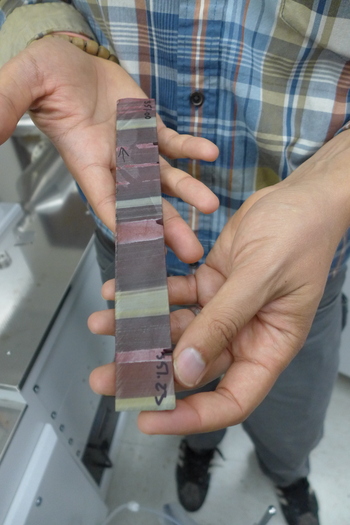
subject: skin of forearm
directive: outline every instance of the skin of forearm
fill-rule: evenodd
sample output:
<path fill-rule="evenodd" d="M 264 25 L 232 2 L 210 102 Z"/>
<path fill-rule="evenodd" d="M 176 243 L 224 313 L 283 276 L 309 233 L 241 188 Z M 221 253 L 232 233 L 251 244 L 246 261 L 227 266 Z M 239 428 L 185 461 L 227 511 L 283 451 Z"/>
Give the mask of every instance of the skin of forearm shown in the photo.
<path fill-rule="evenodd" d="M 325 144 L 319 150 L 292 173 L 282 184 L 292 190 L 304 192 L 308 195 L 310 199 L 319 199 L 321 206 L 319 211 L 321 215 L 326 215 L 332 226 L 334 237 L 339 241 L 346 231 L 350 226 L 350 130 L 345 130 Z"/>

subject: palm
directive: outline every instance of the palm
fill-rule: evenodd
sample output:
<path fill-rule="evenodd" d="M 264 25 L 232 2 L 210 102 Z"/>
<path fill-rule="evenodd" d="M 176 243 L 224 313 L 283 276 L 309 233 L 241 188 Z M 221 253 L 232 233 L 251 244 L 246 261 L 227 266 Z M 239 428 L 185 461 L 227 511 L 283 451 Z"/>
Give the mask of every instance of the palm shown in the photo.
<path fill-rule="evenodd" d="M 112 204 L 115 197 L 114 179 L 111 172 L 115 167 L 115 121 L 116 99 L 128 96 L 131 90 L 134 97 L 145 97 L 144 93 L 121 68 L 105 60 L 99 60 L 81 52 L 64 41 L 63 44 L 70 51 L 70 61 L 62 61 L 60 55 L 48 54 L 58 62 L 48 65 L 42 63 L 42 70 L 59 68 L 60 74 L 49 93 L 32 106 L 31 111 L 33 119 L 39 128 L 52 140 L 64 159 L 68 168 L 89 195 L 90 185 L 100 178 L 104 180 L 104 188 L 95 205 L 100 210 L 106 204 Z M 76 76 L 71 73 L 75 70 L 81 73 Z M 45 84 L 45 75 L 43 75 L 43 84 Z"/>
<path fill-rule="evenodd" d="M 196 278 L 196 296 L 190 299 L 205 307 L 200 314 L 208 317 L 207 322 L 208 329 L 218 333 L 218 337 L 228 341 L 225 352 L 217 356 L 216 368 L 221 363 L 223 372 L 231 360 L 236 368 L 248 365 L 259 367 L 274 379 L 303 345 L 323 290 L 334 248 L 324 253 L 324 238 L 320 240 L 322 228 L 317 227 L 301 245 L 299 228 L 304 228 L 305 218 L 301 216 L 301 224 L 297 225 L 298 215 L 295 205 L 289 209 L 282 190 L 277 203 L 275 197 L 276 187 L 253 194 L 225 227 L 205 264 L 198 272 Z M 298 252 L 294 252 L 297 261 L 290 265 L 287 255 L 297 239 L 299 242 Z M 228 293 L 234 300 L 225 313 L 220 307 Z M 222 318 L 216 317 L 213 323 L 213 312 L 216 308 Z M 269 234 L 266 228 L 265 216 L 269 217 Z M 285 223 L 280 223 L 282 215 Z M 319 272 L 314 271 L 319 265 Z M 293 218 L 288 219 L 289 212 Z M 227 382 L 224 378 L 223 385 Z"/>

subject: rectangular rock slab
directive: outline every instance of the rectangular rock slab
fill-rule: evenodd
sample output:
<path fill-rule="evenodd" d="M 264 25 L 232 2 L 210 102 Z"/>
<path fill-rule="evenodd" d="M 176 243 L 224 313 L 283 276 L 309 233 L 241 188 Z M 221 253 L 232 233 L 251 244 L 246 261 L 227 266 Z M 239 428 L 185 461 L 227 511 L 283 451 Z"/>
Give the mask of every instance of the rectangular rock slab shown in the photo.
<path fill-rule="evenodd" d="M 171 410 L 175 408 L 175 400 L 170 329 L 170 320 L 162 213 L 160 176 L 155 103 L 153 99 L 120 99 L 117 105 L 117 144 L 115 264 L 116 286 L 115 292 L 116 390 L 115 409 L 119 411 L 130 410 Z"/>

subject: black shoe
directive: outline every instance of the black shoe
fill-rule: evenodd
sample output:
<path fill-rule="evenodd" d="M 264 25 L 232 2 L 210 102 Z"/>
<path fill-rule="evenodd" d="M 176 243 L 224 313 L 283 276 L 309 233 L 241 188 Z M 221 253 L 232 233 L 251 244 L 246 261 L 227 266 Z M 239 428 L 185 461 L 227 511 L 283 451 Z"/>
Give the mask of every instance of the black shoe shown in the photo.
<path fill-rule="evenodd" d="M 199 453 L 192 451 L 188 446 L 185 440 L 181 440 L 180 451 L 178 463 L 176 471 L 177 490 L 179 500 L 183 507 L 188 511 L 193 512 L 199 509 L 202 505 L 206 497 L 209 486 L 210 476 L 210 464 L 217 449 L 213 449 Z"/>
<path fill-rule="evenodd" d="M 276 487 L 276 491 L 281 508 L 288 525 L 320 525 L 318 514 L 318 503 L 314 492 L 311 488 L 307 479 L 308 478 L 301 478 L 296 482 L 286 487 Z"/>

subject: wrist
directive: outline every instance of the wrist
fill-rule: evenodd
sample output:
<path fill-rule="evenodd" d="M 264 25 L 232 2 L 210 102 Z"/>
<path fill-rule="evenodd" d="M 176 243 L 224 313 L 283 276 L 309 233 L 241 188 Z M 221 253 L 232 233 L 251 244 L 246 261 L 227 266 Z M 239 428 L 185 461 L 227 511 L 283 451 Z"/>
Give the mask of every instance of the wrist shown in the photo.
<path fill-rule="evenodd" d="M 108 50 L 105 46 L 99 45 L 96 41 L 85 35 L 71 32 L 56 31 L 58 32 L 49 33 L 38 39 L 53 38 L 55 37 L 60 38 L 69 42 L 90 55 L 106 59 L 115 63 L 119 64 L 118 58 Z"/>
<path fill-rule="evenodd" d="M 338 230 L 340 238 L 350 227 L 350 178 L 349 174 L 350 156 L 350 130 L 345 130 L 325 144 L 311 157 L 300 166 L 288 177 L 283 182 L 291 189 L 298 187 L 303 191 L 310 196 L 310 205 L 312 199 L 319 202 L 320 211 L 334 228 L 334 233 Z"/>

